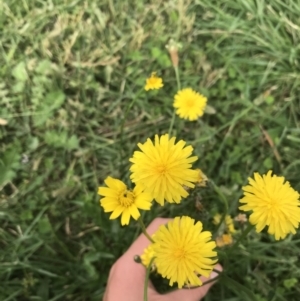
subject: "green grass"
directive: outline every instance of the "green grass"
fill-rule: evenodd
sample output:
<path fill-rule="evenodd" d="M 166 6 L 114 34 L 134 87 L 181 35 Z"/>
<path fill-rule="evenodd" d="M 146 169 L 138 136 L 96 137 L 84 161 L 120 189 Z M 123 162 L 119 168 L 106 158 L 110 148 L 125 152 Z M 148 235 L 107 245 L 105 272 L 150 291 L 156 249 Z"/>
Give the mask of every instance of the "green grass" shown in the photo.
<path fill-rule="evenodd" d="M 9 123 L 0 127 L 0 300 L 70 300 L 74 301 L 100 300 L 104 291 L 109 270 L 114 261 L 124 252 L 139 233 L 138 227 L 133 223 L 128 227 L 121 227 L 119 221 L 110 221 L 100 208 L 97 189 L 107 175 L 121 178 L 129 184 L 129 158 L 136 149 L 136 144 L 157 133 L 167 133 L 172 113 L 173 96 L 176 92 L 176 78 L 165 46 L 171 37 L 181 43 L 180 60 L 180 78 L 183 87 L 190 86 L 207 96 L 216 114 L 206 114 L 200 121 L 189 123 L 176 119 L 173 134 L 193 145 L 198 158 L 197 165 L 211 178 L 228 201 L 230 214 L 236 215 L 242 187 L 255 170 L 263 173 L 270 169 L 287 178 L 295 189 L 300 190 L 300 66 L 299 57 L 300 25 L 299 21 L 300 1 L 270 0 L 182 1 L 52 0 L 48 1 L 28 0 L 3 0 L 0 4 L 0 117 Z M 299 251 L 300 234 L 277 243 L 264 232 L 261 236 L 252 232 L 249 243 L 229 256 L 220 251 L 221 261 L 225 268 L 225 274 L 205 300 L 253 300 L 253 293 L 259 301 L 299 300 L 299 285 L 292 285 L 294 279 L 300 279 Z M 176 206 L 162 207 L 156 206 L 144 219 L 149 222 L 156 216 L 175 216 L 183 213 L 202 220 L 207 228 L 214 230 L 210 219 L 214 213 L 223 211 L 224 206 L 218 194 L 209 186 L 200 192 L 205 212 L 196 212 L 194 197 Z M 166 86 L 161 90 L 153 94 L 142 91 L 145 79 L 153 70 L 163 77 Z M 123 131 L 123 142 L 120 134 L 124 112 L 132 99 L 136 99 L 128 114 Z M 273 149 L 267 141 L 267 135 L 275 143 Z"/>

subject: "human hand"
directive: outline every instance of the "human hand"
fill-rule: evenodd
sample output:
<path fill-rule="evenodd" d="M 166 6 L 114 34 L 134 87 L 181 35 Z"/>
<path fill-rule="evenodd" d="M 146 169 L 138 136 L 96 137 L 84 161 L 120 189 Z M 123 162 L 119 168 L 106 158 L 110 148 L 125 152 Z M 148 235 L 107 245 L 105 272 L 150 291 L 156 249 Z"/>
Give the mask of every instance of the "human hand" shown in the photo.
<path fill-rule="evenodd" d="M 146 247 L 150 244 L 149 240 L 145 237 L 142 233 L 133 243 L 129 248 L 116 262 L 111 268 L 106 289 L 104 296 L 103 301 L 117 301 L 121 300 L 128 301 L 143 301 L 144 286 L 144 282 L 146 275 L 146 268 L 141 264 L 137 264 L 133 259 L 135 255 L 141 255 Z M 181 289 L 163 295 L 158 293 L 150 281 L 149 280 L 148 291 L 148 300 L 151 301 L 199 301 L 205 296 L 210 288 L 214 283 L 213 281 L 198 288 L 190 289 Z M 147 228 L 147 232 L 151 235 L 156 232 L 160 225 L 167 223 L 170 219 L 166 218 L 156 218 Z M 212 272 L 209 279 L 203 276 L 200 277 L 202 282 L 212 279 L 218 276 L 217 272 Z M 218 264 L 215 269 L 222 271 L 222 267 Z"/>

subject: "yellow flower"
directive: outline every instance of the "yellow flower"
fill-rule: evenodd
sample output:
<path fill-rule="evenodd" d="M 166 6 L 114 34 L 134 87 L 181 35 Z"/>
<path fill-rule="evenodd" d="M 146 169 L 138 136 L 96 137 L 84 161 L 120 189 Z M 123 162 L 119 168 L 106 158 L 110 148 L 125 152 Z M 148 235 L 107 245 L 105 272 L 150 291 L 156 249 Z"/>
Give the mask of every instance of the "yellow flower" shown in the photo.
<path fill-rule="evenodd" d="M 142 255 L 141 256 L 142 264 L 147 267 L 148 267 L 152 259 L 155 255 L 153 249 L 153 244 L 150 244 L 144 251 Z M 153 263 L 154 265 L 155 263 L 155 259 Z M 153 239 L 153 236 L 152 237 Z"/>
<path fill-rule="evenodd" d="M 233 219 L 232 219 L 230 215 L 226 215 L 225 219 L 225 223 L 227 228 L 227 231 L 230 233 L 235 233 L 236 231 L 234 227 Z"/>
<path fill-rule="evenodd" d="M 180 203 L 182 197 L 187 197 L 188 193 L 184 187 L 184 186 L 192 188 L 195 186 L 192 182 L 196 182 L 198 178 L 198 172 L 191 169 L 192 164 L 191 163 L 197 160 L 196 156 L 190 157 L 193 150 L 192 146 L 185 146 L 185 142 L 181 140 L 175 144 L 176 137 L 169 139 L 169 135 L 166 134 L 159 137 L 156 134 L 154 143 L 148 138 L 144 144 L 139 143 L 138 146 L 142 151 L 135 151 L 132 158 L 128 159 L 134 164 L 129 168 L 132 173 L 130 177 L 133 182 L 143 187 L 144 191 L 150 193 L 153 198 L 161 205 L 164 205 L 164 200 L 171 203 Z"/>
<path fill-rule="evenodd" d="M 155 263 L 157 268 L 157 272 L 165 278 L 170 279 L 169 284 L 172 286 L 174 282 L 178 282 L 178 287 L 182 288 L 185 284 L 195 286 L 200 286 L 202 283 L 198 276 L 201 275 L 208 277 L 212 271 L 217 261 L 216 257 L 217 253 L 213 250 L 216 246 L 215 242 L 211 240 L 212 233 L 207 231 L 202 232 L 202 223 L 198 221 L 194 224 L 195 220 L 187 216 L 183 216 L 181 217 L 176 217 L 166 225 L 162 225 L 155 234 L 153 248 L 155 256 Z"/>
<path fill-rule="evenodd" d="M 289 182 L 285 181 L 284 177 L 273 175 L 271 169 L 268 173 L 262 176 L 257 173 L 254 173 L 254 179 L 249 178 L 249 185 L 243 187 L 244 193 L 244 197 L 239 201 L 245 205 L 238 207 L 244 211 L 252 211 L 249 220 L 251 224 L 256 225 L 256 231 L 261 232 L 264 227 L 268 226 L 268 233 L 274 235 L 276 240 L 285 238 L 287 234 L 291 233 L 295 234 L 296 232 L 295 228 L 298 228 L 300 220 L 300 208 L 299 193 L 292 188 Z"/>
<path fill-rule="evenodd" d="M 235 233 L 236 231 L 234 227 L 234 223 L 233 220 L 230 215 L 226 215 L 225 217 L 225 221 L 226 231 L 230 233 Z M 222 215 L 218 213 L 219 214 L 216 214 L 213 218 L 213 222 L 216 226 L 217 225 L 220 223 Z"/>
<path fill-rule="evenodd" d="M 231 245 L 233 241 L 231 234 L 224 234 L 221 236 L 216 238 L 216 244 L 218 247 L 222 247 L 227 245 Z"/>
<path fill-rule="evenodd" d="M 163 83 L 162 78 L 156 76 L 156 72 L 153 72 L 149 78 L 146 81 L 145 89 L 146 91 L 154 89 L 159 89 L 163 87 Z"/>
<path fill-rule="evenodd" d="M 174 102 L 173 105 L 176 109 L 176 113 L 180 118 L 187 119 L 191 121 L 197 120 L 200 117 L 204 114 L 205 106 L 206 108 L 207 98 L 191 89 L 192 88 L 186 88 L 177 92 L 175 96 Z"/>
<path fill-rule="evenodd" d="M 126 186 L 121 180 L 115 179 L 111 177 L 106 177 L 105 182 L 108 187 L 99 187 L 98 192 L 99 195 L 104 196 L 104 198 L 100 199 L 100 203 L 103 208 L 105 212 L 112 212 L 109 219 L 117 219 L 121 214 L 121 225 L 128 225 L 130 220 L 131 215 L 136 221 L 140 217 L 140 213 L 138 209 L 149 210 L 151 206 L 152 197 L 147 193 L 143 192 L 141 186 L 135 186 L 134 191 L 127 190 Z"/>
<path fill-rule="evenodd" d="M 207 176 L 203 173 L 201 169 L 196 169 L 197 173 L 198 171 L 197 186 L 204 187 L 206 187 L 206 183 L 208 180 Z"/>

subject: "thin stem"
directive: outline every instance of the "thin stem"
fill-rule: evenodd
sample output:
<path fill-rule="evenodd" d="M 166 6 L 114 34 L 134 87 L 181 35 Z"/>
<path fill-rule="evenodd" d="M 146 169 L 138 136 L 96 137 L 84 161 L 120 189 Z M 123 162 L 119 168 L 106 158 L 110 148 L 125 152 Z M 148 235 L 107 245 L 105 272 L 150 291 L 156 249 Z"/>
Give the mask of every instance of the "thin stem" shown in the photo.
<path fill-rule="evenodd" d="M 251 231 L 254 227 L 255 226 L 249 223 L 248 227 L 243 231 L 241 235 L 237 240 L 233 246 L 228 250 L 228 253 L 230 253 L 235 249 L 236 249 L 241 242 Z"/>
<path fill-rule="evenodd" d="M 174 108 L 171 120 L 170 125 L 168 132 L 169 136 L 171 136 L 171 134 L 173 127 L 175 119 L 175 110 Z"/>
<path fill-rule="evenodd" d="M 224 204 L 224 213 L 222 215 L 220 222 L 217 227 L 216 232 L 217 232 L 219 228 L 225 219 L 228 211 L 228 203 L 227 199 L 216 184 L 212 181 L 208 182 L 213 186 L 213 188 L 223 202 Z"/>
<path fill-rule="evenodd" d="M 144 285 L 144 301 L 148 301 L 148 292 L 147 294 L 149 280 L 150 272 L 152 265 L 154 261 L 155 257 L 153 257 L 150 262 L 148 266 L 146 271 L 146 275 Z"/>
<path fill-rule="evenodd" d="M 181 88 L 180 79 L 179 75 L 179 71 L 178 66 L 174 66 L 174 69 L 176 77 L 177 86 L 178 92 Z M 171 120 L 170 125 L 168 132 L 169 136 L 170 136 L 174 125 L 175 117 L 175 110 L 174 108 Z"/>
<path fill-rule="evenodd" d="M 205 285 L 209 283 L 214 282 L 221 278 L 222 274 L 222 271 L 221 271 L 214 269 L 212 270 L 218 274 L 218 276 L 212 279 L 206 280 L 208 281 L 203 282 L 201 286 L 189 286 L 191 287 L 185 286 L 181 288 L 183 289 L 196 289 Z M 176 288 L 172 288 L 172 289 L 167 292 L 167 293 L 179 290 Z"/>
<path fill-rule="evenodd" d="M 138 219 L 138 221 L 141 227 L 142 232 L 148 239 L 151 243 L 154 243 L 154 241 L 148 233 L 147 233 L 145 225 L 142 220 L 141 217 Z"/>

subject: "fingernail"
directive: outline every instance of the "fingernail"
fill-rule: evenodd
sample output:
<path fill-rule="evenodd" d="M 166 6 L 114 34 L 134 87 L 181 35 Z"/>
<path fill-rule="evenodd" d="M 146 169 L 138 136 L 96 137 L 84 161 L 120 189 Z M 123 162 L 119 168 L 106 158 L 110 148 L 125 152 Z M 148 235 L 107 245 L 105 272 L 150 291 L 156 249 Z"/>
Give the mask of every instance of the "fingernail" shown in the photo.
<path fill-rule="evenodd" d="M 219 274 L 214 271 L 211 272 L 213 273 L 211 273 L 209 278 L 212 279 L 216 278 L 218 275 Z"/>

